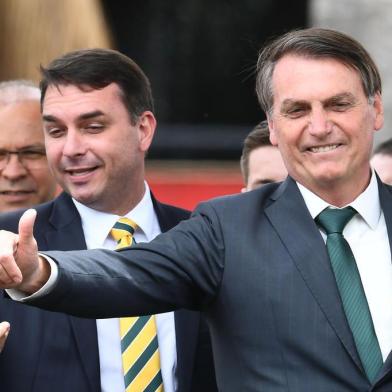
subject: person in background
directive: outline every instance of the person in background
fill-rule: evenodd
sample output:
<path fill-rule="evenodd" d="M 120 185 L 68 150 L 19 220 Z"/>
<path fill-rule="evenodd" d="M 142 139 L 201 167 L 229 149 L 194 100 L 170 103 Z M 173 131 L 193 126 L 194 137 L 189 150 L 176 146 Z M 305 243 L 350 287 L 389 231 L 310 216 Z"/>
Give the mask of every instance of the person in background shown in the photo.
<path fill-rule="evenodd" d="M 370 162 L 372 166 L 380 177 L 383 182 L 387 184 L 392 185 L 392 139 L 388 139 L 382 143 L 374 150 L 373 155 Z"/>
<path fill-rule="evenodd" d="M 40 91 L 32 82 L 21 80 L 14 80 L 0 83 L 0 212 L 10 211 L 21 208 L 27 208 L 53 199 L 56 192 L 56 182 L 49 169 L 46 157 L 40 107 Z"/>
<path fill-rule="evenodd" d="M 244 140 L 242 153 L 240 163 L 241 170 L 245 186 L 241 191 L 243 192 L 255 189 L 264 184 L 282 181 L 287 177 L 287 171 L 280 153 L 277 147 L 272 145 L 270 141 L 270 135 L 267 121 L 262 121 L 252 130 Z"/>
<path fill-rule="evenodd" d="M 156 201 L 145 180 L 145 157 L 153 138 L 156 125 L 151 87 L 147 77 L 135 62 L 118 52 L 104 49 L 89 49 L 69 53 L 52 61 L 47 68 L 42 68 L 41 97 L 47 159 L 55 177 L 65 192 L 53 201 L 36 207 L 39 215 L 36 230 L 39 248 L 69 250 L 104 247 L 115 250 L 118 239 L 113 233 L 113 228 L 125 235 L 125 244 L 132 238 L 138 243 L 149 241 L 161 232 L 167 230 L 189 216 L 190 212 Z M 185 310 L 160 314 L 150 319 L 126 320 L 112 319 L 90 320 L 37 310 L 0 298 L 1 317 L 10 323 L 12 329 L 0 358 L 0 390 L 16 392 L 33 391 L 40 392 L 99 391 L 106 392 L 145 391 L 186 392 L 216 392 L 216 387 L 209 332 L 199 313 Z M 0 228 L 16 229 L 22 211 L 0 216 Z M 161 363 L 150 372 L 148 364 L 152 361 Z M 144 341 L 149 343 L 142 355 L 139 351 Z M 138 335 L 138 330 L 149 332 L 147 337 Z"/>

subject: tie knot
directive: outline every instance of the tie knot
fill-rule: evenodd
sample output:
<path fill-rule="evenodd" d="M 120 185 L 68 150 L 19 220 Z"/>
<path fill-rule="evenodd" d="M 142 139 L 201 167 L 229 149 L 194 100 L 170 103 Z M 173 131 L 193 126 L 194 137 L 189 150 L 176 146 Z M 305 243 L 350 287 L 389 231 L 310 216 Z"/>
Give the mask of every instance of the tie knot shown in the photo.
<path fill-rule="evenodd" d="M 317 224 L 323 228 L 328 235 L 334 233 L 342 233 L 346 225 L 357 212 L 356 210 L 351 207 L 347 207 L 342 209 L 334 209 L 328 207 L 321 212 L 315 219 Z"/>
<path fill-rule="evenodd" d="M 120 218 L 114 225 L 112 229 L 111 228 L 111 233 L 112 237 L 116 240 L 117 244 L 117 248 L 119 248 L 127 246 L 131 246 L 134 241 L 133 238 L 134 233 L 137 227 L 137 224 L 129 218 Z"/>

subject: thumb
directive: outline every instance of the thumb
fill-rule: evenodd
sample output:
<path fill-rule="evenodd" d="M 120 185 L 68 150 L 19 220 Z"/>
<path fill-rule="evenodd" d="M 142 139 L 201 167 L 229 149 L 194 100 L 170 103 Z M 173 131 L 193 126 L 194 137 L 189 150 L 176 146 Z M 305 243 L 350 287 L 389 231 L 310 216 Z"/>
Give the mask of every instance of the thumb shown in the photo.
<path fill-rule="evenodd" d="M 37 213 L 36 210 L 32 209 L 28 209 L 28 210 L 24 212 L 19 221 L 19 243 L 30 242 L 33 238 L 33 232 L 34 224 L 36 217 Z"/>

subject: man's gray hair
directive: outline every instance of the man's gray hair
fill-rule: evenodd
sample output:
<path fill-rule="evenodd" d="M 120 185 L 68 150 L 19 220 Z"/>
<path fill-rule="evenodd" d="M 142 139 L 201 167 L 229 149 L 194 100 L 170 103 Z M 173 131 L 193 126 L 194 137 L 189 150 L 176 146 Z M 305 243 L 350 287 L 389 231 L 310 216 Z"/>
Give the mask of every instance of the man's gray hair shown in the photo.
<path fill-rule="evenodd" d="M 0 105 L 8 105 L 20 102 L 31 100 L 40 100 L 40 91 L 37 85 L 35 85 L 32 81 L 26 80 L 12 80 L 10 81 L 5 81 L 0 83 Z"/>
<path fill-rule="evenodd" d="M 267 115 L 270 115 L 273 107 L 273 94 L 272 81 L 273 73 L 276 63 L 283 57 L 287 55 L 292 55 L 314 59 L 334 59 L 357 71 L 361 79 L 363 90 L 369 101 L 371 103 L 376 93 L 381 93 L 381 79 L 376 65 L 370 55 L 360 43 L 349 36 L 338 31 L 320 28 L 309 28 L 307 29 L 297 30 L 291 31 L 277 38 L 264 47 L 259 55 L 257 66 L 256 91 L 260 105 Z"/>

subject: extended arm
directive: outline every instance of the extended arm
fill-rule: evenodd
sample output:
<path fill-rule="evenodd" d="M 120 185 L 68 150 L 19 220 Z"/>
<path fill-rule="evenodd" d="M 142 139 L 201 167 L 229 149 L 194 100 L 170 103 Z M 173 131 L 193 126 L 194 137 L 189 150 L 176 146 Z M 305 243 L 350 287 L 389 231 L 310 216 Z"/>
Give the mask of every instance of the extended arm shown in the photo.
<path fill-rule="evenodd" d="M 216 296 L 222 278 L 224 258 L 224 248 L 218 220 L 202 214 L 198 214 L 189 220 L 182 223 L 172 230 L 157 237 L 154 241 L 116 252 L 100 249 L 84 251 L 58 252 L 46 252 L 58 265 L 59 273 L 57 281 L 50 293 L 32 301 L 31 304 L 51 310 L 60 311 L 83 317 L 100 318 L 133 315 L 159 313 L 179 308 L 201 309 Z M 24 218 L 28 223 L 22 222 L 18 236 L 12 237 L 10 233 L 2 233 L 9 235 L 7 253 L 0 258 L 9 276 L 18 276 L 19 282 L 12 281 L 12 286 L 29 293 L 43 285 L 48 277 L 48 265 L 38 257 L 35 241 L 32 236 L 32 226 L 31 217 Z M 20 272 L 24 278 L 20 283 Z M 211 211 L 212 217 L 216 215 Z"/>

